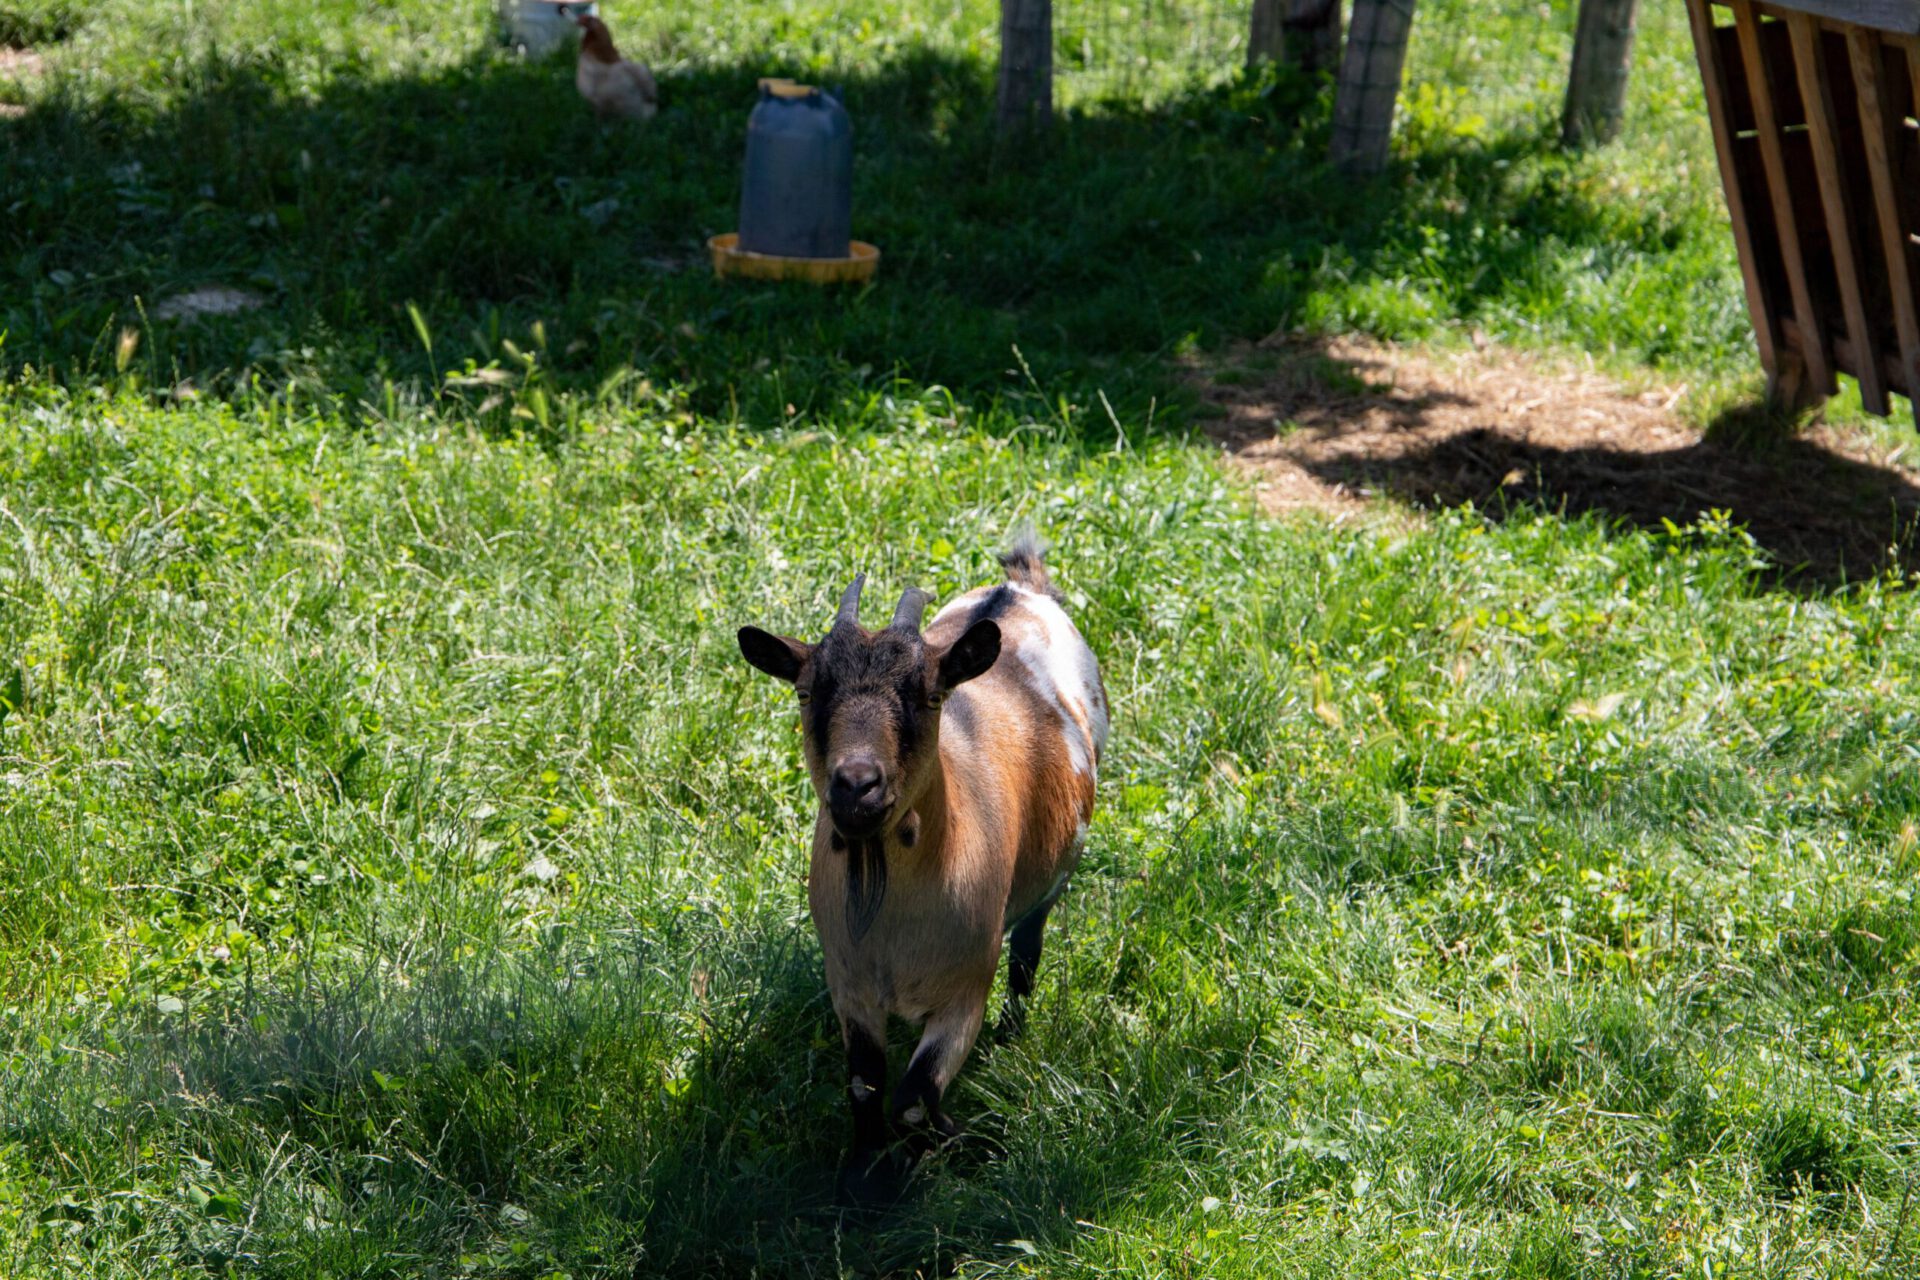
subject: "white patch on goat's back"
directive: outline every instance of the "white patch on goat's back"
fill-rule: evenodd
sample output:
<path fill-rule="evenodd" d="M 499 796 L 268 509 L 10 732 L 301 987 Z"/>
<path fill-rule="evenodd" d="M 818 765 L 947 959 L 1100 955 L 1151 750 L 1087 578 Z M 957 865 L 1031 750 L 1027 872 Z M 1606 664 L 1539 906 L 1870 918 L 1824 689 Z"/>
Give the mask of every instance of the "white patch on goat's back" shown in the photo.
<path fill-rule="evenodd" d="M 935 622 L 953 612 L 975 608 L 988 596 L 1006 586 L 1017 596 L 1017 609 L 1039 634 L 1026 635 L 1008 652 L 1026 669 L 1037 691 L 1047 698 L 1060 716 L 1071 763 L 1077 772 L 1091 776 L 1108 737 L 1108 715 L 1093 653 L 1057 601 L 1045 594 L 1012 582 L 977 588 L 952 600 L 935 614 Z"/>
<path fill-rule="evenodd" d="M 1057 678 L 1056 663 L 1051 647 L 1038 640 L 1029 639 L 1021 641 L 1014 651 L 1014 656 L 1028 671 L 1036 691 L 1051 702 L 1060 719 L 1062 732 L 1074 771 L 1084 774 L 1092 772 L 1094 749 L 1091 726 L 1083 709 L 1074 699 L 1065 695 Z"/>
<path fill-rule="evenodd" d="M 955 598 L 936 612 L 933 622 L 936 622 L 950 613 L 971 608 L 979 603 L 985 596 L 998 589 L 998 585 L 976 588 Z"/>
<path fill-rule="evenodd" d="M 1014 654 L 1031 673 L 1037 686 L 1053 701 L 1059 713 L 1073 766 L 1077 771 L 1091 776 L 1108 735 L 1108 719 L 1094 655 L 1060 606 L 1049 597 L 1017 586 L 1023 609 L 1039 624 L 1042 636 L 1023 639 Z"/>

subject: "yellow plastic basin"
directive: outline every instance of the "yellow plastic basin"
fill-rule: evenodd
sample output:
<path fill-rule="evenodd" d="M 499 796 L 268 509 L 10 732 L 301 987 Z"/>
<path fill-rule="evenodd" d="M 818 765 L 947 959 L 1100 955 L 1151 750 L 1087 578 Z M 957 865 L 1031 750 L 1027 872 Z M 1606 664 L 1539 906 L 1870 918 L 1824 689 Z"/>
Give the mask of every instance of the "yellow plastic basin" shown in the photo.
<path fill-rule="evenodd" d="M 881 256 L 877 246 L 857 240 L 851 242 L 849 256 L 842 258 L 807 258 L 766 255 L 743 250 L 738 247 L 738 233 L 724 233 L 713 237 L 707 242 L 717 276 L 767 280 L 787 280 L 821 284 L 863 282 L 871 279 L 877 270 Z"/>

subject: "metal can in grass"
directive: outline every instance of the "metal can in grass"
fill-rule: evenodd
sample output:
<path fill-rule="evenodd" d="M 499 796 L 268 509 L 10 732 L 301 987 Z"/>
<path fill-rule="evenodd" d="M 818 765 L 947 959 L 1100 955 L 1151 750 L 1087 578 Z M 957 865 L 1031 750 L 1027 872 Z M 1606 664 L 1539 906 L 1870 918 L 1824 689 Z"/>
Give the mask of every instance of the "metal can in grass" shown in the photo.
<path fill-rule="evenodd" d="M 740 212 L 738 249 L 764 256 L 833 260 L 849 257 L 851 213 L 852 126 L 847 112 L 835 97 L 817 88 L 782 79 L 762 79 L 758 99 L 749 119 Z"/>
<path fill-rule="evenodd" d="M 573 15 L 598 16 L 597 6 L 590 0 L 578 0 L 568 3 L 563 0 L 496 0 L 496 10 L 506 43 L 526 57 L 539 58 L 578 38 L 580 32 Z"/>

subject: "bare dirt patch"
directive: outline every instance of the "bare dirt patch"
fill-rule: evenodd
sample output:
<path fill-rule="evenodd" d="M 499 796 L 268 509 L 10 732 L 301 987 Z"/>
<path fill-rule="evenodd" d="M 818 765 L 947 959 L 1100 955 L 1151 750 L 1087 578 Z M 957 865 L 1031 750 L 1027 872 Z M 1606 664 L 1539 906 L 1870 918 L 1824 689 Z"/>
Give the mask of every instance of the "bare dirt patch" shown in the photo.
<path fill-rule="evenodd" d="M 10 81 L 23 82 L 39 76 L 44 71 L 44 59 L 37 53 L 29 49 L 0 46 L 0 84 Z M 16 103 L 0 102 L 0 120 L 12 120 L 24 118 L 28 113 L 28 107 Z"/>
<path fill-rule="evenodd" d="M 15 48 L 0 46 L 0 78 L 25 79 L 40 74 L 44 69 L 44 58 L 31 49 Z"/>
<path fill-rule="evenodd" d="M 1197 391 L 1216 411 L 1211 433 L 1254 475 L 1267 510 L 1317 509 L 1344 517 L 1387 499 L 1418 508 L 1472 503 L 1496 515 L 1515 509 L 1591 512 L 1641 527 L 1690 524 L 1708 511 L 1729 511 L 1769 554 L 1781 576 L 1815 585 L 1860 578 L 1893 565 L 1910 567 L 1915 520 L 1920 520 L 1920 472 L 1903 464 L 1901 450 L 1868 432 L 1819 426 L 1761 445 L 1735 443 L 1692 428 L 1673 412 L 1685 387 L 1631 391 L 1592 371 L 1555 368 L 1502 349 L 1435 353 L 1345 337 L 1326 341 L 1274 340 L 1237 350 L 1192 374 Z"/>

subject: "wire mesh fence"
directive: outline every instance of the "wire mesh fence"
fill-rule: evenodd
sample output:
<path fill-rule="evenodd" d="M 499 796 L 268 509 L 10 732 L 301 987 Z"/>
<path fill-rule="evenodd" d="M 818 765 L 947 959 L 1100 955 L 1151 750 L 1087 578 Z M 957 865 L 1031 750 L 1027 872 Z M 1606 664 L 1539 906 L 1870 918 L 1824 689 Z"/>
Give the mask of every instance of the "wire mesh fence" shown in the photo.
<path fill-rule="evenodd" d="M 1400 117 L 1426 127 L 1501 131 L 1552 124 L 1558 120 L 1570 65 L 1579 0 L 1417 0 L 1400 100 Z M 1056 104 L 1069 108 L 1111 99 L 1152 105 L 1229 80 L 1245 67 L 1252 24 L 1252 0 L 1053 0 Z M 999 57 L 999 0 L 875 0 L 882 17 L 866 4 L 816 8 L 805 0 L 746 0 L 742 8 L 708 21 L 729 34 L 705 37 L 735 48 L 749 41 L 733 30 L 746 12 L 784 73 L 826 77 L 909 48 L 942 47 L 990 65 Z M 1635 62 L 1664 50 L 1691 50 L 1683 8 L 1669 0 L 1642 0 Z M 662 16 L 657 42 L 670 50 L 693 42 L 674 26 L 689 20 Z M 1351 30 L 1353 0 L 1342 0 L 1345 29 Z M 612 0 L 634 12 L 634 0 Z M 1642 102 L 1662 111 L 1672 104 Z"/>
<path fill-rule="evenodd" d="M 1405 109 L 1461 118 L 1464 125 L 1477 119 L 1509 126 L 1537 117 L 1557 116 L 1565 89 L 1578 7 L 1576 0 L 1427 0 L 1416 10 L 1402 95 Z"/>
<path fill-rule="evenodd" d="M 1504 127 L 1557 117 L 1565 87 L 1578 8 L 1577 0 L 1417 0 L 1402 92 L 1403 108 L 1458 117 L 1469 126 L 1477 122 Z M 1251 0 L 1055 0 L 1055 75 L 1066 103 L 1116 97 L 1151 101 L 1221 82 L 1245 65 L 1252 12 Z M 1644 37 L 1686 36 L 1656 11 L 1665 6 L 1648 4 L 1642 20 Z"/>
<path fill-rule="evenodd" d="M 1115 98 L 1150 101 L 1226 79 L 1245 63 L 1251 5 L 1240 0 L 1055 0 L 1055 77 L 1064 103 Z"/>

